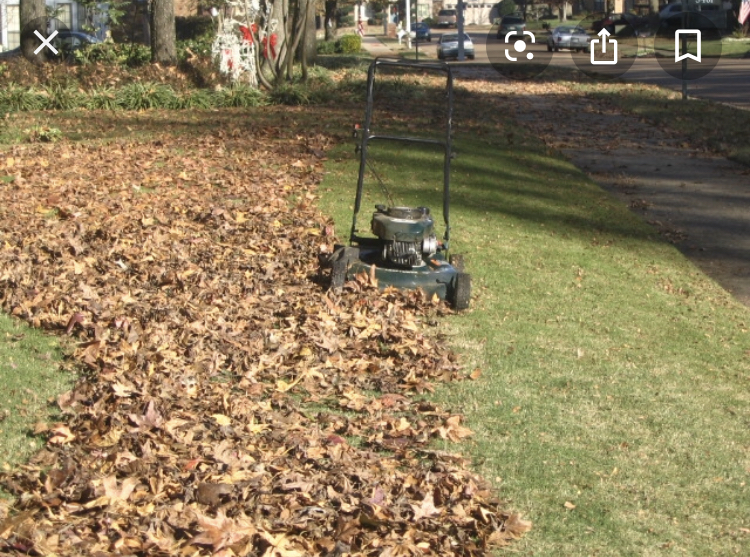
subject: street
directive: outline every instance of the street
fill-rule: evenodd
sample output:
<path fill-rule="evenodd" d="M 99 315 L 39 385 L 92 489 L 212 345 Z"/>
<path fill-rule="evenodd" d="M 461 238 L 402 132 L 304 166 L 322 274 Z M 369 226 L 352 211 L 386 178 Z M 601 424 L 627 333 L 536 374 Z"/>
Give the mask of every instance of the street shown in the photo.
<path fill-rule="evenodd" d="M 488 28 L 467 27 L 467 31 L 475 45 L 476 59 L 472 61 L 467 60 L 462 64 L 492 63 L 494 67 L 503 73 L 514 64 L 505 57 L 505 50 L 508 49 L 508 56 L 518 58 L 518 64 L 529 61 L 526 57 L 529 53 L 533 56 L 532 62 L 543 64 L 548 63 L 562 67 L 577 68 L 587 73 L 611 74 L 617 76 L 622 74 L 622 78 L 667 87 L 679 91 L 682 87 L 682 81 L 668 74 L 654 57 L 623 58 L 615 65 L 605 65 L 591 66 L 589 54 L 565 51 L 549 53 L 546 46 L 547 34 L 537 32 L 536 43 L 527 42 L 526 47 L 523 51 L 516 51 L 513 44 L 506 44 L 501 40 L 496 38 L 495 31 Z M 696 97 L 726 103 L 745 109 L 750 109 L 750 96 L 747 91 L 750 86 L 750 59 L 724 58 L 718 59 L 703 57 L 703 65 L 716 65 L 708 74 L 696 79 L 688 81 L 688 95 Z M 426 54 L 434 59 L 436 55 L 436 44 L 443 32 L 434 32 L 431 43 L 419 43 L 420 55 Z"/>

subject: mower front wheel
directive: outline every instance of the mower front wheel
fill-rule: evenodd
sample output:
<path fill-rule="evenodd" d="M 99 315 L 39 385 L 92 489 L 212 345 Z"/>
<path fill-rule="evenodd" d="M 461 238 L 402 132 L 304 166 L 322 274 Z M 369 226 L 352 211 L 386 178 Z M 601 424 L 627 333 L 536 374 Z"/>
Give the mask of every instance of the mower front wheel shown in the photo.
<path fill-rule="evenodd" d="M 471 295 L 471 277 L 468 273 L 459 272 L 456 276 L 453 289 L 451 302 L 455 310 L 463 310 L 468 308 L 469 306 Z"/>

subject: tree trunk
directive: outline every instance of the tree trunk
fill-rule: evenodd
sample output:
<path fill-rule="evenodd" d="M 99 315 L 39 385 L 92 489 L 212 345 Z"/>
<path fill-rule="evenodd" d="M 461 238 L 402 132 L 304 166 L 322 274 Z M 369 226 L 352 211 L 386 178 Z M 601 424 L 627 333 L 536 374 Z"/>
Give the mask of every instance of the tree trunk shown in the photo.
<path fill-rule="evenodd" d="M 48 46 L 41 49 L 38 54 L 33 53 L 41 43 L 40 39 L 35 35 L 34 30 L 38 31 L 43 37 L 48 38 L 47 25 L 47 20 L 45 10 L 45 0 L 20 0 L 21 51 L 24 57 L 28 60 L 41 63 L 47 61 Z"/>
<path fill-rule="evenodd" d="M 302 40 L 302 51 L 303 77 L 306 77 L 306 73 L 307 67 L 315 64 L 317 55 L 317 39 L 315 15 L 315 0 L 308 0 L 308 9 L 306 27 L 304 31 L 305 34 Z"/>
<path fill-rule="evenodd" d="M 151 44 L 152 62 L 169 65 L 173 65 L 177 62 L 176 49 L 176 34 L 174 8 L 174 0 L 151 0 Z"/>
<path fill-rule="evenodd" d="M 336 20 L 337 0 L 326 0 L 325 5 L 325 19 L 324 23 L 325 29 L 325 41 L 331 41 L 335 40 L 336 30 Z"/>

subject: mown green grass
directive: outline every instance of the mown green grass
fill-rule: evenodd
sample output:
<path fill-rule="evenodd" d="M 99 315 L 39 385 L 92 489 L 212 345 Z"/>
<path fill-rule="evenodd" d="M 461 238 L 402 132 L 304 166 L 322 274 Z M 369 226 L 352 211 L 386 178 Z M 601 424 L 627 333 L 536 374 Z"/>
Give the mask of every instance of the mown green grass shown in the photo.
<path fill-rule="evenodd" d="M 0 467 L 5 471 L 23 462 L 42 445 L 42 438 L 34 435 L 33 431 L 37 422 L 47 423 L 55 417 L 54 405 L 50 403 L 60 393 L 71 386 L 73 378 L 71 374 L 61 369 L 62 355 L 59 340 L 31 328 L 6 315 L 0 314 Z"/>
<path fill-rule="evenodd" d="M 437 401 L 465 412 L 476 437 L 465 449 L 471 454 L 479 472 L 494 481 L 511 506 L 535 522 L 534 530 L 512 548 L 512 553 L 549 556 L 739 555 L 750 552 L 750 362 L 748 358 L 750 314 L 642 222 L 618 204 L 568 162 L 549 154 L 535 138 L 525 137 L 509 146 L 503 137 L 487 135 L 480 140 L 469 130 L 457 132 L 453 175 L 452 234 L 454 251 L 464 253 L 475 285 L 471 311 L 446 319 L 440 326 L 471 369 L 480 368 L 481 379 L 438 389 Z M 398 203 L 428 204 L 439 216 L 440 156 L 396 145 L 372 147 L 372 159 Z M 331 157 L 321 205 L 336 218 L 338 231 L 349 230 L 357 163 L 348 145 Z M 371 178 L 360 224 L 366 228 L 374 198 L 384 199 Z"/>

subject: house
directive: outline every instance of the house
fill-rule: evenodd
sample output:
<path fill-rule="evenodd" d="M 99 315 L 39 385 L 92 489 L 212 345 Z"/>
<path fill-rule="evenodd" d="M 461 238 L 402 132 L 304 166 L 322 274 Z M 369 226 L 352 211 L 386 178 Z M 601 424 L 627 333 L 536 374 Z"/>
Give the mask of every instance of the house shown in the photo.
<path fill-rule="evenodd" d="M 0 0 L 0 50 L 8 50 L 20 46 L 20 11 L 19 0 Z M 70 0 L 46 0 L 47 6 L 53 11 L 55 19 L 62 25 L 71 30 L 79 30 L 87 25 L 87 18 L 89 26 L 100 27 L 104 26 L 97 25 L 85 8 Z"/>
<path fill-rule="evenodd" d="M 108 29 L 106 12 L 108 7 L 106 3 L 98 4 L 96 8 L 90 9 L 72 0 L 46 0 L 47 7 L 55 14 L 55 18 L 67 29 L 75 31 L 85 30 L 104 40 Z M 19 0 L 0 0 L 0 51 L 16 48 L 20 45 L 20 14 Z M 175 0 L 175 16 L 192 16 L 200 13 L 198 0 Z M 134 0 L 130 3 L 132 9 L 130 13 L 141 14 L 145 12 L 146 0 Z"/>

